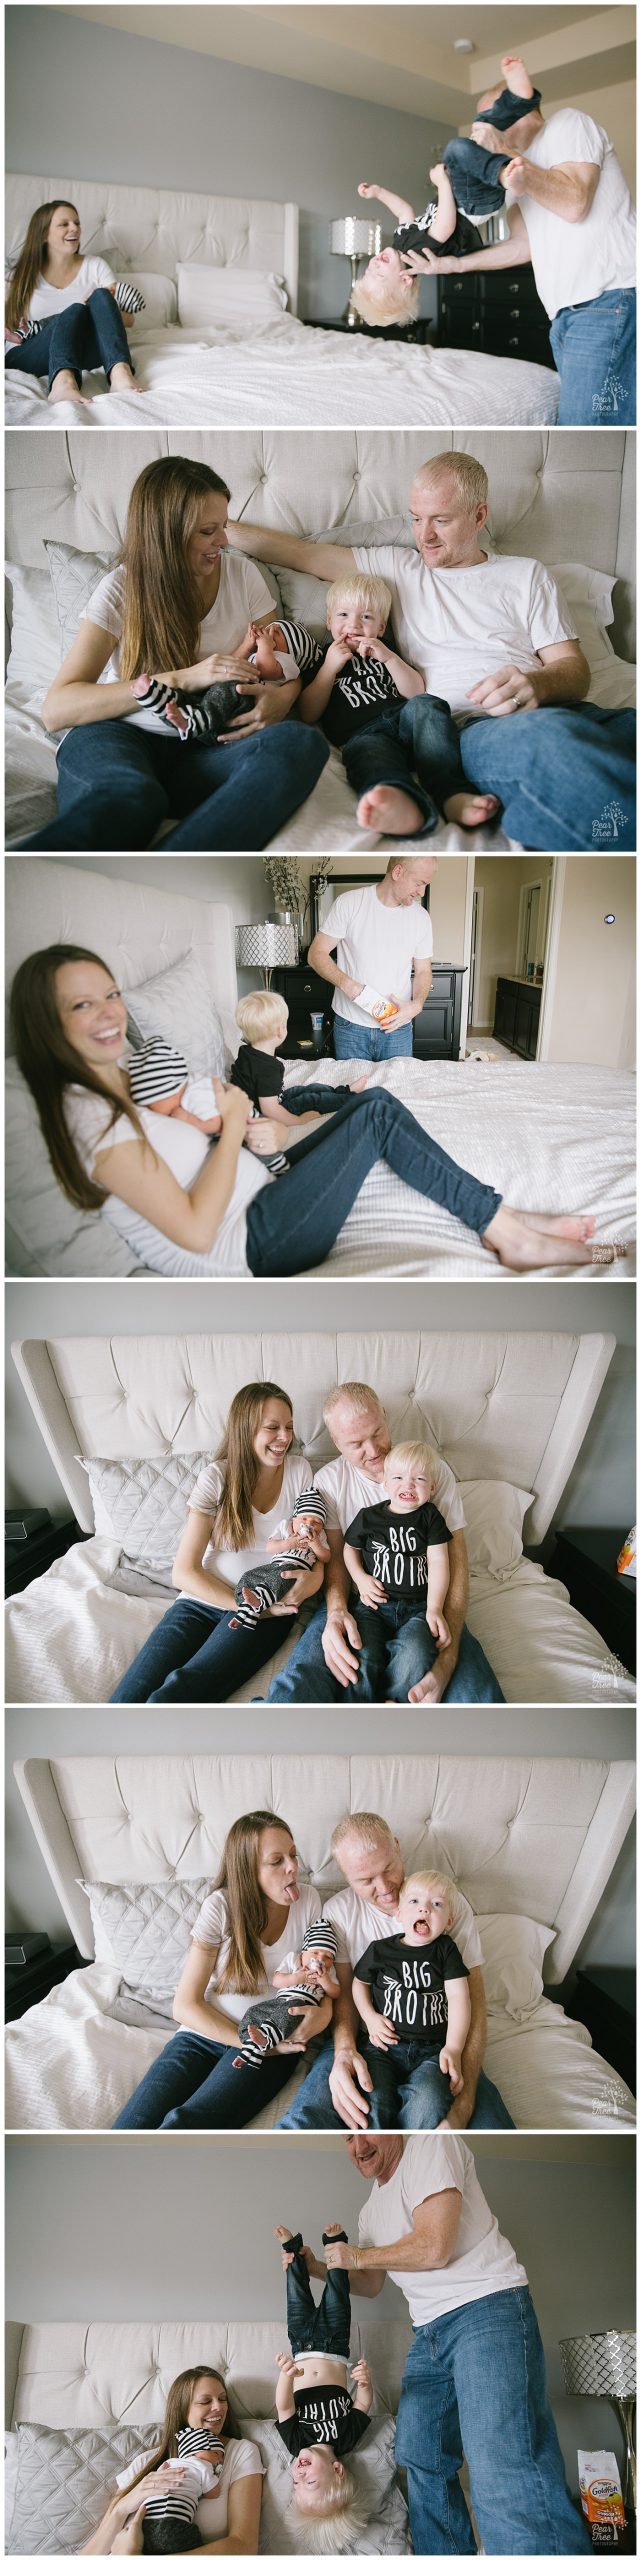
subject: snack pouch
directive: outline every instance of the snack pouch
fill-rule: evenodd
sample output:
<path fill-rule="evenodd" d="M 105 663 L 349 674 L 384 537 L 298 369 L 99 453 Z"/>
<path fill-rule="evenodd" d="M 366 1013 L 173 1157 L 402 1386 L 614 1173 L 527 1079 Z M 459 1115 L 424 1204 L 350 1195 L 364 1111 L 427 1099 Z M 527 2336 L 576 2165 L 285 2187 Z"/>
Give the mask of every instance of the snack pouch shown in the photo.
<path fill-rule="evenodd" d="M 627 1535 L 617 1558 L 617 1574 L 621 1576 L 628 1575 L 636 1578 L 636 1526 Z"/>
<path fill-rule="evenodd" d="M 619 2535 L 624 2534 L 626 2521 L 618 2468 L 615 2456 L 609 2451 L 586 2452 L 579 2449 L 578 2458 L 580 2492 L 582 2509 L 591 2530 L 595 2547 L 616 2547 Z"/>
<path fill-rule="evenodd" d="M 399 1007 L 391 1000 L 384 997 L 373 987 L 366 985 L 361 990 L 357 1000 L 360 1009 L 364 1010 L 378 1023 L 387 1024 L 395 1020 Z"/>

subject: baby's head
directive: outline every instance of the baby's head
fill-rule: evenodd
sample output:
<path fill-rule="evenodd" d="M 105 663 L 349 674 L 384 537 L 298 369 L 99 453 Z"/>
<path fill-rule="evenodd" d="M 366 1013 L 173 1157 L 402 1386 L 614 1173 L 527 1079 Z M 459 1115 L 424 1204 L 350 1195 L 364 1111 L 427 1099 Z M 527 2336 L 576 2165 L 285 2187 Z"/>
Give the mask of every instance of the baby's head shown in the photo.
<path fill-rule="evenodd" d="M 383 1482 L 391 1511 L 402 1516 L 430 1500 L 434 1487 L 437 1463 L 436 1453 L 430 1445 L 419 1441 L 408 1441 L 396 1445 L 389 1451 L 384 1463 Z"/>
<path fill-rule="evenodd" d="M 429 1944 L 451 1928 L 454 1922 L 456 1905 L 456 1887 L 440 1870 L 417 1871 L 406 1878 L 399 1895 L 398 1910 L 404 1940 L 411 1945 Z"/>
<path fill-rule="evenodd" d="M 257 671 L 265 680 L 276 681 L 283 681 L 283 669 L 276 652 L 286 653 L 287 647 L 287 640 L 282 628 L 278 623 L 272 623 L 260 629 L 253 625 L 249 626 L 252 643 L 252 658 Z"/>
<path fill-rule="evenodd" d="M 177 1108 L 188 1079 L 188 1067 L 186 1058 L 158 1036 L 152 1036 L 132 1055 L 129 1065 L 129 1083 L 131 1098 L 138 1109 L 143 1107 L 153 1109 L 167 1115 Z"/>
<path fill-rule="evenodd" d="M 292 2466 L 292 2502 L 300 2512 L 309 2518 L 321 2521 L 340 2514 L 351 2505 L 355 2494 L 355 2485 L 340 2459 L 334 2456 L 330 2447 L 320 2445 L 306 2448 L 298 2454 Z"/>
<path fill-rule="evenodd" d="M 280 996 L 267 990 L 257 990 L 241 1000 L 236 1009 L 235 1019 L 244 1039 L 250 1046 L 259 1045 L 266 1050 L 269 1046 L 273 1052 L 285 1037 L 288 1023 L 288 1006 Z"/>
<path fill-rule="evenodd" d="M 382 578 L 347 572 L 327 589 L 326 606 L 327 626 L 334 641 L 351 642 L 356 646 L 363 640 L 374 640 L 383 636 L 392 609 L 392 592 Z"/>
<path fill-rule="evenodd" d="M 327 1506 L 325 1498 L 322 1494 L 307 1492 L 297 1497 L 293 1505 L 292 1514 L 292 1530 L 295 1535 L 312 1542 L 317 1554 L 329 1554 L 329 1547 L 326 1534 Z"/>
<path fill-rule="evenodd" d="M 383 327 L 393 325 L 408 325 L 418 318 L 420 279 L 404 265 L 400 251 L 390 243 L 371 258 L 361 278 L 352 289 L 351 306 L 369 327 Z"/>
<path fill-rule="evenodd" d="M 337 1941 L 333 1927 L 329 1922 L 322 1919 L 309 1925 L 303 1936 L 301 1954 L 304 1970 L 314 1979 L 320 1979 L 333 1973 L 337 1954 Z"/>

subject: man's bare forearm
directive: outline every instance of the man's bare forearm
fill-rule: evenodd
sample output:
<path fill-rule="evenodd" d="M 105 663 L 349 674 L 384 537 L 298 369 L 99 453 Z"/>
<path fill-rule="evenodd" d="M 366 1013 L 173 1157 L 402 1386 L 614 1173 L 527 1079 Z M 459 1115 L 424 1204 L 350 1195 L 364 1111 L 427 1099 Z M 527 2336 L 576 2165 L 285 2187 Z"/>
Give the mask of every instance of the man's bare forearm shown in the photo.
<path fill-rule="evenodd" d="M 524 191 L 528 196 L 561 219 L 573 224 L 584 220 L 589 210 L 593 192 L 578 173 L 574 177 L 570 171 L 559 168 L 543 169 L 525 157 L 525 166 L 527 173 Z"/>
<path fill-rule="evenodd" d="M 537 696 L 540 706 L 577 702 L 583 700 L 588 692 L 591 678 L 589 664 L 578 649 L 573 661 L 560 660 L 536 671 L 535 678 Z"/>
<path fill-rule="evenodd" d="M 334 2047 L 336 2055 L 341 2051 L 352 2051 L 356 2044 L 359 2022 L 352 1995 L 351 1983 L 341 1979 L 340 1993 L 335 2001 L 333 2019 Z"/>

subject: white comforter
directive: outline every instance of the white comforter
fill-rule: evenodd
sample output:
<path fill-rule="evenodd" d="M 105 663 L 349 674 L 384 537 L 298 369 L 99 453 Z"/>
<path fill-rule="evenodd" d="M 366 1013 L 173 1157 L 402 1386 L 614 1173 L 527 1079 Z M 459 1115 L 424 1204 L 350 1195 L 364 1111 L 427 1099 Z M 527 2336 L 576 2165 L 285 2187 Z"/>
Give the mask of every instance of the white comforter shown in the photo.
<path fill-rule="evenodd" d="M 124 1569 L 117 1585 L 120 1551 L 116 1541 L 98 1537 L 75 1547 L 7 1604 L 5 1687 L 7 1703 L 106 1704 L 139 1649 L 172 1602 L 171 1589 L 142 1589 Z M 467 1622 L 491 1662 L 507 1704 L 634 1703 L 635 1684 L 609 1651 L 596 1630 L 570 1604 L 564 1586 L 545 1575 L 541 1566 L 522 1558 L 509 1572 L 496 1576 L 484 1569 L 471 1569 Z M 276 1662 L 284 1661 L 295 1640 L 294 1631 L 274 1660 L 237 1693 L 237 1701 L 248 1701 L 267 1692 Z"/>
<path fill-rule="evenodd" d="M 555 422 L 560 387 L 556 373 L 539 365 L 464 351 L 438 350 L 314 329 L 285 314 L 244 344 L 223 329 L 202 334 L 173 327 L 131 342 L 140 394 L 108 395 L 104 375 L 87 376 L 83 387 L 91 396 L 91 407 L 47 403 L 46 383 L 18 370 L 6 374 L 6 423 L 14 425 L 60 428 L 170 425 L 187 429 L 247 425 L 329 428 L 368 426 L 418 426 L 543 425 Z"/>
<path fill-rule="evenodd" d="M 167 2024 L 128 2024 L 114 2014 L 119 1994 L 119 1973 L 102 1964 L 71 1976 L 6 2032 L 7 2095 L 6 2119 L 9 2130 L 105 2129 L 110 2126 L 174 2030 Z M 588 2031 L 544 1998 L 530 2015 L 517 2022 L 502 2008 L 489 2012 L 485 2070 L 496 2084 L 517 2127 L 556 2129 L 628 2129 L 635 2119 L 634 2099 L 616 2073 L 592 2048 Z M 260 2112 L 258 2123 L 271 2127 L 286 2104 L 282 2098 Z M 291 2083 L 288 2099 L 300 2082 L 300 2073 Z"/>

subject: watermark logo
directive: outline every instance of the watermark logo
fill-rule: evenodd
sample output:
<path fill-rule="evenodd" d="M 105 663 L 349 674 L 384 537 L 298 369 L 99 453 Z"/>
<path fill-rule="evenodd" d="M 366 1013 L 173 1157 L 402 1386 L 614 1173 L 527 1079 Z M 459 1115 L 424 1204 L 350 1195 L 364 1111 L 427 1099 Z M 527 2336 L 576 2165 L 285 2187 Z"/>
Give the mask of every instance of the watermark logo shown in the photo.
<path fill-rule="evenodd" d="M 592 839 L 595 844 L 607 843 L 612 844 L 619 842 L 623 833 L 630 822 L 618 801 L 614 799 L 604 806 L 599 818 L 592 822 Z"/>
<path fill-rule="evenodd" d="M 602 1663 L 592 1674 L 592 1685 L 593 1691 L 601 1690 L 605 1692 L 619 1688 L 620 1684 L 627 1679 L 624 1667 L 615 1654 L 609 1652 L 604 1655 Z"/>
<path fill-rule="evenodd" d="M 630 2094 L 625 2085 L 618 2077 L 613 2075 L 612 2082 L 601 2081 L 591 2101 L 591 2110 L 593 2115 L 613 2119 L 624 2117 L 629 2121 L 630 2113 Z"/>
<path fill-rule="evenodd" d="M 620 407 L 625 407 L 626 399 L 625 387 L 615 373 L 608 373 L 601 390 L 593 394 L 592 403 L 593 416 L 601 420 L 605 418 L 614 419 L 618 417 Z"/>

